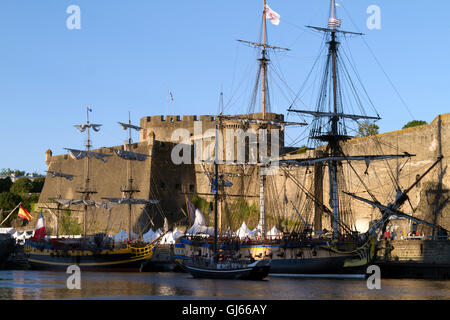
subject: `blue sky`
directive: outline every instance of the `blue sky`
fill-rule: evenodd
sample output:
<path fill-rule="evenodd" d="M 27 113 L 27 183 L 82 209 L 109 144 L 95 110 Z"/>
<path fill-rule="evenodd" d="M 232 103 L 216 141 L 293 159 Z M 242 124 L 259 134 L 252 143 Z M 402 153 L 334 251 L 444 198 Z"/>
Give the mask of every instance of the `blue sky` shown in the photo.
<path fill-rule="evenodd" d="M 225 113 L 246 113 L 252 82 L 255 77 L 257 52 L 235 41 L 239 39 L 258 41 L 261 21 L 262 0 L 189 0 L 134 0 L 130 1 L 116 0 L 1 0 L 0 5 L 0 105 L 2 117 L 1 134 L 0 168 L 10 168 L 43 173 L 47 168 L 44 162 L 44 152 L 50 148 L 54 154 L 63 154 L 63 147 L 82 148 L 84 137 L 72 126 L 85 121 L 86 104 L 92 105 L 91 122 L 104 124 L 102 130 L 93 137 L 94 147 L 120 145 L 127 137 L 116 122 L 127 120 L 129 110 L 134 123 L 144 116 L 166 114 L 169 89 L 175 100 L 169 104 L 169 114 L 213 114 L 218 113 L 220 86 L 224 89 Z M 450 30 L 447 14 L 450 10 L 450 2 L 442 0 L 431 1 L 343 0 L 337 16 L 343 20 L 342 29 L 365 32 L 364 40 L 352 37 L 348 42 L 360 76 L 382 120 L 378 123 L 381 132 L 394 131 L 415 118 L 430 122 L 439 114 L 450 112 L 450 71 L 448 34 Z M 293 95 L 298 91 L 312 66 L 321 44 L 321 35 L 304 29 L 305 25 L 326 26 L 329 0 L 272 0 L 267 3 L 282 16 L 279 26 L 268 25 L 269 43 L 292 50 L 288 52 L 271 55 L 272 63 L 291 91 L 277 91 L 282 82 L 276 79 L 271 91 L 272 110 L 286 114 Z M 381 8 L 381 30 L 368 30 L 365 24 L 370 15 L 365 11 L 372 4 Z M 69 5 L 78 5 L 81 10 L 81 30 L 69 30 L 66 26 Z M 372 50 L 407 105 L 403 104 L 369 50 Z M 289 131 L 288 142 L 294 140 L 297 132 Z M 288 120 L 299 120 L 290 115 Z"/>

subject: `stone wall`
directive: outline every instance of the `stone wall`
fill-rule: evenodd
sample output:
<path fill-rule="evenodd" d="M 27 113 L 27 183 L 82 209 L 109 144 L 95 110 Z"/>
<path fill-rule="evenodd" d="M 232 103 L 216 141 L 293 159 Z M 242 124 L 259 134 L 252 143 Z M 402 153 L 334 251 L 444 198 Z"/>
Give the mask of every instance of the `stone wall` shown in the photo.
<path fill-rule="evenodd" d="M 397 179 L 402 189 L 409 187 L 436 159 L 441 153 L 445 158 L 409 195 L 410 199 L 400 210 L 450 229 L 448 193 L 450 182 L 447 172 L 450 143 L 450 113 L 438 117 L 430 124 L 414 128 L 397 131 L 366 138 L 353 139 L 344 144 L 343 148 L 346 154 L 356 155 L 377 154 L 396 154 L 407 152 L 416 156 L 409 159 L 374 161 L 367 167 L 365 162 L 359 163 L 353 162 L 353 169 L 344 163 L 342 170 L 351 179 L 346 183 L 347 190 L 365 198 L 370 198 L 363 185 L 368 186 L 380 203 L 387 204 L 395 200 L 395 186 Z M 134 197 L 160 200 L 160 204 L 145 208 L 137 206 L 133 214 L 133 225 L 136 231 L 145 231 L 151 226 L 161 227 L 164 215 L 168 218 L 170 224 L 186 221 L 181 209 L 185 204 L 185 198 L 196 194 L 208 201 L 213 201 L 207 172 L 213 172 L 213 165 L 189 164 L 174 165 L 171 159 L 171 153 L 175 143 L 171 139 L 174 129 L 187 129 L 194 138 L 194 124 L 201 120 L 203 132 L 216 126 L 213 116 L 167 116 L 153 116 L 141 118 L 141 133 L 140 142 L 133 145 L 132 151 L 151 155 L 148 161 L 142 162 L 133 162 L 134 183 L 142 190 Z M 281 169 L 274 175 L 266 178 L 266 208 L 269 218 L 268 229 L 278 222 L 277 228 L 288 228 L 287 219 L 299 220 L 298 214 L 293 207 L 293 203 L 302 217 L 312 222 L 314 218 L 314 205 L 305 205 L 305 195 L 302 189 L 314 190 L 315 166 Z M 60 196 L 64 198 L 80 198 L 76 190 L 84 185 L 85 160 L 74 160 L 67 155 L 54 156 L 46 152 L 48 171 L 59 171 L 76 175 L 72 181 L 47 176 L 39 202 L 41 207 L 52 206 L 50 199 Z M 96 159 L 91 160 L 92 182 L 98 193 L 93 195 L 93 199 L 99 200 L 103 197 L 121 197 L 120 186 L 127 184 L 127 162 L 112 154 L 110 147 L 97 150 L 112 155 L 106 164 Z M 226 179 L 234 184 L 225 190 L 228 202 L 232 203 L 242 195 L 247 202 L 259 204 L 259 169 L 253 166 L 220 165 L 220 172 L 235 174 Z M 112 234 L 128 227 L 128 214 L 126 208 L 116 207 L 110 212 L 100 209 L 93 209 L 89 214 L 89 232 L 107 231 Z M 355 226 L 362 232 L 366 231 L 370 222 L 380 217 L 379 211 L 366 204 L 351 200 Z M 326 165 L 323 169 L 323 202 L 328 206 L 328 175 Z M 411 226 L 405 221 L 392 222 L 392 228 L 407 232 Z M 226 230 L 228 215 L 227 208 L 223 208 L 222 225 Z M 330 228 L 329 218 L 325 217 L 320 222 L 323 228 Z M 282 120 L 282 115 L 268 114 L 275 120 Z M 46 217 L 49 224 L 55 219 L 47 212 Z M 240 125 L 235 121 L 229 121 L 226 125 Z M 74 211 L 80 222 L 82 217 L 80 212 Z M 302 156 L 314 156 L 315 150 Z M 348 197 L 341 194 L 342 200 L 351 201 Z M 362 177 L 358 179 L 352 169 Z M 421 231 L 425 233 L 431 233 L 426 228 Z M 189 147 L 194 148 L 192 138 Z M 258 114 L 249 116 L 258 118 Z"/>

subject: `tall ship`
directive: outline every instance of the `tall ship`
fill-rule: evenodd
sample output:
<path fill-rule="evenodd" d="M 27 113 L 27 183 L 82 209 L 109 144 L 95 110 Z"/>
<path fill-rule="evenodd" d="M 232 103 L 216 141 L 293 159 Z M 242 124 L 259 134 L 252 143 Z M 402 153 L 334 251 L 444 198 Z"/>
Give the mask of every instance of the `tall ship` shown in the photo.
<path fill-rule="evenodd" d="M 123 149 L 112 149 L 115 155 L 127 161 L 127 174 L 128 178 L 127 185 L 121 188 L 123 198 L 105 198 L 100 201 L 90 199 L 98 192 L 92 187 L 91 174 L 91 158 L 104 162 L 108 161 L 110 154 L 91 151 L 91 129 L 96 132 L 100 131 L 101 124 L 94 124 L 89 122 L 89 112 L 93 110 L 87 105 L 86 115 L 87 123 L 74 126 L 82 133 L 86 131 L 87 137 L 85 150 L 67 149 L 71 157 L 77 161 L 84 160 L 84 184 L 76 191 L 81 197 L 77 199 L 64 199 L 60 197 L 52 199 L 57 204 L 58 218 L 61 207 L 70 208 L 77 208 L 82 207 L 83 217 L 82 225 L 83 229 L 81 237 L 73 238 L 62 237 L 57 233 L 55 238 L 49 237 L 44 233 L 36 231 L 34 236 L 25 242 L 24 249 L 31 267 L 35 269 L 52 270 L 66 270 L 69 265 L 78 265 L 81 270 L 98 271 L 139 271 L 143 263 L 152 258 L 155 241 L 151 243 L 142 242 L 142 237 L 133 233 L 131 219 L 133 205 L 140 204 L 148 205 L 157 203 L 157 200 L 136 199 L 132 196 L 140 190 L 133 184 L 132 167 L 132 161 L 146 161 L 148 155 L 131 152 L 131 130 L 141 130 L 136 126 L 132 125 L 130 120 L 126 123 L 119 123 L 123 129 L 129 131 L 129 138 Z M 113 238 L 104 233 L 88 234 L 89 209 L 93 207 L 109 210 L 118 205 L 126 205 L 128 209 L 128 240 L 123 242 L 115 242 Z M 60 172 L 49 172 L 54 178 L 72 180 L 73 174 Z M 40 221 L 43 227 L 42 214 Z"/>
<path fill-rule="evenodd" d="M 340 36 L 361 36 L 361 33 L 340 30 L 341 20 L 336 18 L 336 1 L 331 0 L 328 27 L 307 27 L 312 30 L 324 34 L 326 58 L 320 78 L 319 91 L 315 110 L 304 110 L 289 108 L 289 113 L 312 117 L 310 127 L 309 138 L 314 154 L 287 160 L 281 157 L 279 170 L 297 186 L 303 203 L 289 203 L 297 217 L 297 222 L 273 237 L 267 230 L 266 208 L 268 204 L 274 207 L 281 197 L 280 193 L 268 194 L 268 182 L 270 175 L 264 175 L 264 165 L 258 164 L 260 191 L 260 216 L 256 235 L 243 240 L 223 232 L 219 240 L 219 247 L 238 247 L 241 259 L 271 259 L 271 274 L 283 275 L 298 274 L 324 274 L 365 273 L 364 267 L 373 261 L 376 253 L 378 239 L 384 232 L 391 218 L 403 218 L 431 227 L 440 232 L 447 232 L 438 226 L 399 211 L 401 207 L 408 199 L 408 194 L 442 159 L 440 158 L 407 189 L 402 190 L 399 185 L 392 185 L 397 195 L 393 202 L 385 205 L 379 202 L 364 176 L 364 172 L 358 172 L 362 163 L 366 165 L 366 173 L 371 162 L 407 159 L 414 156 L 408 153 L 378 154 L 349 154 L 345 152 L 344 144 L 354 137 L 350 134 L 352 125 L 381 119 L 378 114 L 371 116 L 366 114 L 362 101 L 358 96 L 354 85 L 349 77 L 349 73 L 340 54 Z M 358 232 L 355 227 L 352 207 L 355 201 L 369 204 L 379 210 L 381 218 L 375 221 L 365 233 Z M 267 7 L 264 0 L 262 43 L 245 42 L 261 49 L 260 63 L 263 118 L 267 99 L 267 50 L 274 47 L 266 44 L 266 27 Z M 183 237 L 178 240 L 175 249 L 177 258 L 197 252 L 198 255 L 211 256 L 211 244 L 199 237 Z M 310 187 L 289 171 L 293 167 L 300 167 L 313 171 L 315 184 Z M 363 187 L 365 192 L 370 195 L 370 199 L 359 196 L 349 190 L 345 177 L 350 173 Z M 326 175 L 328 182 L 328 204 L 324 203 L 324 190 L 323 185 Z M 350 92 L 344 88 L 343 81 L 350 82 Z M 325 220 L 329 221 L 331 231 L 323 227 Z M 237 119 L 220 115 L 224 119 Z"/>

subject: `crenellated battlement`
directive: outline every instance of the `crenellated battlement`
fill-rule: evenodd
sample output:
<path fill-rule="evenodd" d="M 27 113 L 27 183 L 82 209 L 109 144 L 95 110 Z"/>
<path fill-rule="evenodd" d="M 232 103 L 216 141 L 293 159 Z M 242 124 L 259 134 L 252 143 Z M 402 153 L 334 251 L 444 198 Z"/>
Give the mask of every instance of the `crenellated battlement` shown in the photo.
<path fill-rule="evenodd" d="M 140 142 L 157 140 L 158 141 L 171 142 L 171 137 L 173 132 L 178 129 L 187 129 L 191 134 L 191 136 L 194 135 L 194 126 L 200 123 L 203 131 L 215 128 L 216 116 L 212 115 L 166 115 L 168 116 L 160 115 L 155 116 L 149 116 L 141 118 L 140 125 L 143 129 L 140 134 Z M 273 113 L 265 113 L 265 120 L 284 122 L 284 115 Z M 236 115 L 235 117 L 254 119 L 263 119 L 263 113 L 253 113 L 255 114 Z M 236 120 L 227 120 L 234 128 Z"/>

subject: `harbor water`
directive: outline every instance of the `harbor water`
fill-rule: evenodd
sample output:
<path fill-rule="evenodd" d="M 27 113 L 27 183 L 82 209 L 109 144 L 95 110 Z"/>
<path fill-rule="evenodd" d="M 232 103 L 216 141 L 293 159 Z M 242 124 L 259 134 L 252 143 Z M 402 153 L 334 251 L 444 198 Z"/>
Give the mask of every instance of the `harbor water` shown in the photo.
<path fill-rule="evenodd" d="M 68 289 L 67 282 L 70 275 L 63 272 L 37 271 L 0 271 L 0 300 L 83 299 L 146 299 L 150 300 L 159 299 L 186 300 L 198 299 L 213 300 L 362 300 L 450 300 L 450 281 L 442 281 L 407 279 L 381 279 L 381 289 L 368 289 L 367 279 L 337 279 L 268 277 L 265 281 L 243 281 L 194 279 L 189 274 L 169 272 L 165 273 L 150 272 L 136 273 L 113 273 L 81 272 L 81 289 Z"/>

